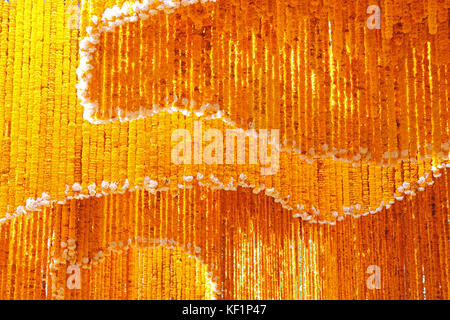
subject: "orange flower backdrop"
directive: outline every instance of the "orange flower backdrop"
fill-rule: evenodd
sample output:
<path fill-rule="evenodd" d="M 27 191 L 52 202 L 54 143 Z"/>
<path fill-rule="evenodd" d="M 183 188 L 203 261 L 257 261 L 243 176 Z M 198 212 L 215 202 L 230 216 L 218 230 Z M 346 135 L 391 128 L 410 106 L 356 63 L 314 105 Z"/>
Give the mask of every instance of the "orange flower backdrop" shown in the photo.
<path fill-rule="evenodd" d="M 286 0 L 146 1 L 134 2 L 99 0 L 74 1 L 0 0 L 0 124 L 2 156 L 0 170 L 0 299 L 177 299 L 449 299 L 448 218 L 450 188 L 448 103 L 450 50 L 447 1 Z M 246 134 L 245 153 L 251 154 L 250 140 L 261 135 L 260 129 L 279 129 L 279 138 L 270 141 L 271 152 L 279 151 L 279 165 L 272 174 L 263 174 L 266 165 L 251 162 L 174 164 L 172 133 L 179 128 L 195 132 L 201 122 L 202 129 L 237 130 Z M 377 4 L 381 9 L 381 29 L 367 28 L 368 6 Z M 369 285 L 373 265 L 380 272 L 376 288 Z"/>

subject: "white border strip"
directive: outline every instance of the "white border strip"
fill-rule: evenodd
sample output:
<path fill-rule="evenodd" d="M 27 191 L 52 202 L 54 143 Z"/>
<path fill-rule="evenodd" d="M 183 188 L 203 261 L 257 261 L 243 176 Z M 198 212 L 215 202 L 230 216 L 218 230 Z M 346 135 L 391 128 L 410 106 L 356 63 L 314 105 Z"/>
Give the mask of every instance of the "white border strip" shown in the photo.
<path fill-rule="evenodd" d="M 292 218 L 299 218 L 310 223 L 314 223 L 336 225 L 336 222 L 344 220 L 345 216 L 351 216 L 357 219 L 361 217 L 380 212 L 384 209 L 389 209 L 395 202 L 404 200 L 407 195 L 414 197 L 419 192 L 425 191 L 426 186 L 431 186 L 435 183 L 435 179 L 439 178 L 442 174 L 441 170 L 450 168 L 450 163 L 446 163 L 432 168 L 432 172 L 428 172 L 416 182 L 420 185 L 416 190 L 412 190 L 410 182 L 404 182 L 398 189 L 392 200 L 387 205 L 382 201 L 378 207 L 365 212 L 361 212 L 362 204 L 357 204 L 350 206 L 343 206 L 342 213 L 336 211 L 332 213 L 336 219 L 335 221 L 323 220 L 317 220 L 321 211 L 313 206 L 307 210 L 304 205 L 296 204 L 291 205 L 288 200 L 284 200 L 279 197 L 279 192 L 273 188 L 268 190 L 264 185 L 256 186 L 246 184 L 247 177 L 243 174 L 239 175 L 239 180 L 235 186 L 232 177 L 227 185 L 222 182 L 212 174 L 209 178 L 204 180 L 204 175 L 198 173 L 196 177 L 190 176 L 182 176 L 186 184 L 178 184 L 178 191 L 185 189 L 192 189 L 195 178 L 199 186 L 205 186 L 215 190 L 237 191 L 237 186 L 252 189 L 254 194 L 258 194 L 265 189 L 265 195 L 271 197 L 285 209 L 294 212 Z M 67 200 L 76 199 L 87 199 L 93 197 L 100 197 L 113 194 L 122 194 L 128 191 L 131 192 L 138 190 L 143 189 L 153 194 L 159 192 L 169 191 L 168 186 L 162 186 L 158 187 L 158 182 L 148 177 L 145 177 L 143 186 L 136 185 L 130 188 L 128 179 L 119 185 L 117 182 L 109 182 L 103 181 L 101 185 L 98 189 L 95 183 L 88 186 L 88 194 L 81 194 L 82 187 L 79 183 L 75 183 L 72 187 L 73 195 L 68 195 L 70 187 L 66 185 L 66 197 L 62 200 L 58 200 L 52 199 L 48 193 L 43 193 L 42 196 L 36 199 L 29 198 L 24 206 L 19 206 L 13 214 L 7 212 L 5 218 L 0 219 L 0 226 L 10 220 L 22 215 L 27 215 L 37 211 L 42 211 L 42 208 L 48 207 L 52 204 L 65 204 Z M 290 199 L 290 195 L 285 198 Z"/>

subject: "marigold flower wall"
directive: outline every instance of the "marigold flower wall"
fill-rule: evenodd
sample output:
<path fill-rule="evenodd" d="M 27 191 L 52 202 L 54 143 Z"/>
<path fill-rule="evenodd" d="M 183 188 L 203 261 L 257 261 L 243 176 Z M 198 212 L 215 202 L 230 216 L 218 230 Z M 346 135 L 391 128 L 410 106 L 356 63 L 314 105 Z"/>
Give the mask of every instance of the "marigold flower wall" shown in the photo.
<path fill-rule="evenodd" d="M 0 272 L 0 299 L 449 299 L 448 223 L 450 186 L 448 104 L 450 55 L 448 1 L 285 0 L 147 1 L 136 2 L 108 1 L 13 0 L 0 2 Z M 175 164 L 172 160 L 172 131 L 182 128 L 194 132 L 200 122 L 204 131 L 238 129 L 251 139 L 264 129 L 279 129 L 279 140 L 270 144 L 271 151 L 279 150 L 279 168 L 274 174 L 262 175 L 263 164 Z M 381 30 L 367 28 L 368 6 L 377 4 L 381 9 Z M 378 266 L 381 273 L 379 290 L 367 286 L 368 266 Z M 80 268 L 80 286 L 74 289 L 67 284 L 73 268 Z"/>

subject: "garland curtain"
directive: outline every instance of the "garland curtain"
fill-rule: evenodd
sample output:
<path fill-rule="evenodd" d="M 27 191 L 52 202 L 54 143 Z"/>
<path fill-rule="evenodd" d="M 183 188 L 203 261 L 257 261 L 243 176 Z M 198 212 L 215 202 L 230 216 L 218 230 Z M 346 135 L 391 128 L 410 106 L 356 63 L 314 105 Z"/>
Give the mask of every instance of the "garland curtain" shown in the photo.
<path fill-rule="evenodd" d="M 443 0 L 215 0 L 146 0 L 134 2 L 115 0 L 12 0 L 0 3 L 0 299 L 449 299 L 449 222 L 450 188 L 449 68 L 450 62 L 449 1 Z M 173 163 L 173 132 L 179 128 L 196 135 L 212 130 L 224 134 L 229 131 L 245 134 L 244 154 L 252 154 L 252 143 L 267 135 L 269 154 L 238 162 L 238 149 L 231 164 L 216 157 L 216 163 L 197 161 L 209 143 L 192 144 L 194 162 Z M 271 155 L 279 154 L 276 170 L 264 173 Z M 368 24 L 380 14 L 380 29 Z"/>

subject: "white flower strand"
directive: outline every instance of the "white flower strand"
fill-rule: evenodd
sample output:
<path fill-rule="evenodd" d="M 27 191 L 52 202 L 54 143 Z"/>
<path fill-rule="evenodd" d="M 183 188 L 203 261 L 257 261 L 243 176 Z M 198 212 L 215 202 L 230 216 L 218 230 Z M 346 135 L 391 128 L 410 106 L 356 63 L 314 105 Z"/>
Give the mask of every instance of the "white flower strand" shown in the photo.
<path fill-rule="evenodd" d="M 308 213 L 304 205 L 294 205 L 289 204 L 290 194 L 285 199 L 279 198 L 279 193 L 273 188 L 267 190 L 264 184 L 258 186 L 254 185 L 250 185 L 246 183 L 247 178 L 245 174 L 240 174 L 237 185 L 233 184 L 232 176 L 227 186 L 212 174 L 208 180 L 204 180 L 204 174 L 197 173 L 196 179 L 199 186 L 209 187 L 213 190 L 222 190 L 237 191 L 237 186 L 252 189 L 254 194 L 257 194 L 264 190 L 266 196 L 273 198 L 276 203 L 280 203 L 283 208 L 290 211 L 295 211 L 292 218 L 302 218 L 302 220 L 312 223 L 335 225 L 337 221 L 342 221 L 346 215 L 350 215 L 354 218 L 358 219 L 362 216 L 372 215 L 380 212 L 384 209 L 388 209 L 397 201 L 402 201 L 404 198 L 403 193 L 412 197 L 418 195 L 415 191 L 410 189 L 412 184 L 406 181 L 397 190 L 398 195 L 394 193 L 394 197 L 387 205 L 382 201 L 380 205 L 375 209 L 370 209 L 363 213 L 360 212 L 362 208 L 361 204 L 357 204 L 350 206 L 343 206 L 341 215 L 336 211 L 331 214 L 337 219 L 333 221 L 324 220 L 318 221 L 316 217 L 320 215 L 320 210 L 312 206 Z M 170 189 L 166 186 L 160 186 L 158 189 L 158 182 L 145 176 L 143 186 L 136 185 L 130 188 L 127 178 L 120 189 L 117 182 L 110 182 L 102 181 L 99 192 L 95 183 L 87 186 L 89 194 L 81 194 L 81 184 L 75 183 L 72 188 L 74 195 L 67 195 L 69 189 L 66 185 L 66 196 L 64 200 L 51 200 L 49 193 L 43 193 L 41 197 L 36 199 L 28 199 L 25 206 L 18 206 L 15 213 L 11 214 L 7 211 L 4 218 L 0 219 L 0 227 L 5 222 L 21 215 L 27 215 L 37 211 L 41 211 L 41 207 L 48 207 L 52 204 L 65 204 L 67 200 L 74 199 L 87 199 L 91 197 L 100 197 L 112 194 L 122 194 L 127 191 L 132 192 L 143 188 L 148 192 L 154 194 L 157 192 L 164 192 Z M 444 163 L 436 167 L 435 174 L 431 175 L 426 172 L 417 182 L 418 186 L 417 191 L 420 192 L 424 191 L 426 184 L 430 186 L 434 184 L 433 178 L 439 178 L 443 173 L 436 174 L 443 169 L 450 168 L 450 163 Z M 194 177 L 190 176 L 184 176 L 183 178 L 187 184 L 179 184 L 178 189 L 191 189 Z"/>

